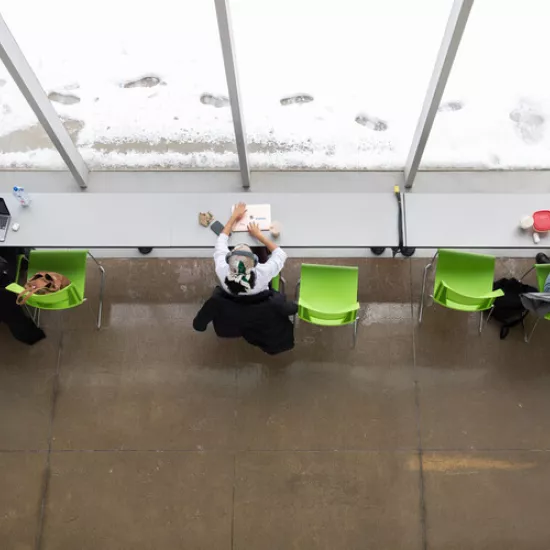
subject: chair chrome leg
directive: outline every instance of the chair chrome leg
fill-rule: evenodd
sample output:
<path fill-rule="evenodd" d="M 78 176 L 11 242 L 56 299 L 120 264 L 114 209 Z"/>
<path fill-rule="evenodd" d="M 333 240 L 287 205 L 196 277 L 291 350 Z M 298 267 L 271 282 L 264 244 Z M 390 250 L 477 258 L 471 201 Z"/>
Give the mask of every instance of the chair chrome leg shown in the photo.
<path fill-rule="evenodd" d="M 538 317 L 533 326 L 529 334 L 527 335 L 525 332 L 525 325 L 524 328 L 524 339 L 525 343 L 530 343 L 531 339 L 536 328 L 540 320 L 540 317 Z"/>
<path fill-rule="evenodd" d="M 28 316 L 33 322 L 36 326 L 37 318 L 36 320 L 38 310 L 36 308 L 32 308 L 26 304 L 22 307 L 24 307 Z"/>
<path fill-rule="evenodd" d="M 102 326 L 103 304 L 105 285 L 106 273 L 104 268 L 88 250 L 88 254 L 96 264 L 100 271 L 101 276 L 100 283 L 99 303 L 98 308 L 97 327 L 98 331 Z"/>
<path fill-rule="evenodd" d="M 424 306 L 425 290 L 428 270 L 432 267 L 439 252 L 436 252 L 430 263 L 425 266 L 423 275 L 422 290 L 420 306 L 419 311 L 419 317 L 418 321 L 420 325 L 422 323 Z"/>
<path fill-rule="evenodd" d="M 489 312 L 485 321 L 485 323 L 483 318 L 484 312 L 485 311 L 480 311 L 480 312 L 479 336 L 482 332 L 484 327 L 488 324 L 494 310 L 494 304 L 489 310 Z"/>
<path fill-rule="evenodd" d="M 36 326 L 39 328 L 40 326 L 40 318 L 41 310 L 40 308 L 36 308 L 35 321 Z"/>
<path fill-rule="evenodd" d="M 280 292 L 281 294 L 286 295 L 286 281 L 282 275 L 280 277 L 280 287 L 279 285 Z"/>
<path fill-rule="evenodd" d="M 359 321 L 359 316 L 357 316 L 353 324 L 353 342 L 352 349 L 355 349 L 357 340 L 358 327 Z"/>
<path fill-rule="evenodd" d="M 298 303 L 299 299 L 299 294 L 301 279 L 299 279 L 296 285 L 295 292 L 295 300 L 296 304 Z M 293 317 L 293 322 L 294 326 L 296 326 L 298 322 L 298 313 L 296 313 Z"/>

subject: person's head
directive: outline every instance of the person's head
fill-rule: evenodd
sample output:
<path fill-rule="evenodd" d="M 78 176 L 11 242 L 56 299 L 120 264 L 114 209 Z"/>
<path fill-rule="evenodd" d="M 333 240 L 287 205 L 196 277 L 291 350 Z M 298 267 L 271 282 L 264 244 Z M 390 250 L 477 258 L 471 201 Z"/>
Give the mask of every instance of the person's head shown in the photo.
<path fill-rule="evenodd" d="M 241 294 L 245 294 L 255 287 L 256 277 L 255 267 L 258 260 L 248 245 L 244 244 L 239 244 L 227 255 L 227 262 L 229 266 L 229 273 L 225 280 L 225 284 L 231 293 L 236 295 Z"/>

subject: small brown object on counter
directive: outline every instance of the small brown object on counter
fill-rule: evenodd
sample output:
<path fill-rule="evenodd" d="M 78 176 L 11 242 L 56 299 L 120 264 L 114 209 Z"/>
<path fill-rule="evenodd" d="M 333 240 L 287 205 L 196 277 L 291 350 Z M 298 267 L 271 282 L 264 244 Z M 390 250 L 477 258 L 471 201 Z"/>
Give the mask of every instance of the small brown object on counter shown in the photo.
<path fill-rule="evenodd" d="M 213 214 L 210 212 L 202 212 L 200 213 L 199 214 L 199 224 L 205 227 L 208 227 L 211 222 L 214 218 Z"/>

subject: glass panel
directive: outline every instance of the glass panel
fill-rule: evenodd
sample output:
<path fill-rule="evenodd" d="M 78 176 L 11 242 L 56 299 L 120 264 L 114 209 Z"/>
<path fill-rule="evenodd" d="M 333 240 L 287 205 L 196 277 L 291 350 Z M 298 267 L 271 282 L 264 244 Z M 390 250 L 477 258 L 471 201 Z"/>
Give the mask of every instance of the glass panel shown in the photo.
<path fill-rule="evenodd" d="M 507 2 L 500 0 L 484 0 L 474 4 L 449 80 L 444 98 L 424 154 L 422 167 L 465 168 L 550 168 L 550 131 L 547 120 L 550 114 L 550 79 L 546 68 L 547 54 L 550 49 L 550 34 L 547 29 L 550 18 L 550 4 L 545 0 L 523 0 L 519 2 Z"/>
<path fill-rule="evenodd" d="M 233 129 L 213 0 L 156 0 L 152 2 L 133 2 L 118 0 L 96 0 L 92 2 L 76 2 L 72 0 L 31 1 L 8 0 L 3 8 L 4 17 L 60 115 L 79 124 L 77 145 L 91 168 L 222 168 L 237 167 Z"/>
<path fill-rule="evenodd" d="M 453 0 L 231 0 L 239 71 L 252 165 L 257 168 L 403 168 L 408 149 Z"/>
<path fill-rule="evenodd" d="M 67 167 L 40 123 L 11 76 L 0 60 L 0 169 L 19 168 L 49 170 L 65 170 Z M 73 136 L 76 129 L 72 129 L 71 121 L 65 121 Z"/>

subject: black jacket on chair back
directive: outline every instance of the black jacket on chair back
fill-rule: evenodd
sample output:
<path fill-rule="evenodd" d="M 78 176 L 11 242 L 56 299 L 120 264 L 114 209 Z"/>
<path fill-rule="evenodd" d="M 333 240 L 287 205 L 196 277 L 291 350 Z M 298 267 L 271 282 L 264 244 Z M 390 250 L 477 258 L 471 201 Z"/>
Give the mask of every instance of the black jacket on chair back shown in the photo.
<path fill-rule="evenodd" d="M 205 331 L 209 323 L 213 322 L 214 330 L 219 337 L 228 338 L 242 337 L 249 343 L 260 348 L 265 352 L 272 355 L 290 350 L 294 347 L 293 325 L 288 316 L 296 314 L 297 308 L 295 303 L 287 301 L 284 295 L 272 290 L 267 290 L 256 295 L 248 296 L 232 296 L 217 286 L 212 296 L 206 302 L 196 316 L 193 322 L 193 328 L 198 331 Z"/>
<path fill-rule="evenodd" d="M 10 283 L 14 282 L 17 268 L 17 255 L 25 252 L 25 249 L 10 247 L 0 248 L 0 323 L 6 322 L 13 336 L 18 340 L 27 344 L 32 345 L 45 337 L 45 333 L 39 328 L 35 324 L 25 313 L 25 309 L 16 304 L 16 295 L 4 289 Z M 0 348 L 0 363 L 2 353 Z"/>

